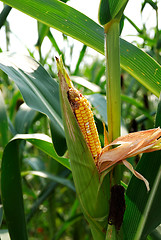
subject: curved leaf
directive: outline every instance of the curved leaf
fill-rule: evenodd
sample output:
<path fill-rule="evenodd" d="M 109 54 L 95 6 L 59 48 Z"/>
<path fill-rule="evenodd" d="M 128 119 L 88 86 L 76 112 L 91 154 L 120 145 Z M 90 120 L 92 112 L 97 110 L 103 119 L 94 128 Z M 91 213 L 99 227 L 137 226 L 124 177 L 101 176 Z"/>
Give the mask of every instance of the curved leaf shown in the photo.
<path fill-rule="evenodd" d="M 110 22 L 111 20 L 116 19 L 120 20 L 121 17 L 123 13 L 125 7 L 128 1 L 129 0 L 101 0 L 100 2 L 99 11 L 99 15 L 98 13 L 99 19 L 99 21 L 101 25 L 104 25 Z"/>
<path fill-rule="evenodd" d="M 21 176 L 30 175 L 38 176 L 44 178 L 54 181 L 65 186 L 66 186 L 73 191 L 75 191 L 74 185 L 73 185 L 71 181 L 65 178 L 64 178 L 57 176 L 54 175 L 47 172 L 41 171 L 28 171 L 24 172 L 21 172 Z"/>
<path fill-rule="evenodd" d="M 160 240 L 161 238 L 161 226 L 158 226 L 150 235 L 152 238 L 152 240 Z"/>
<path fill-rule="evenodd" d="M 2 147 L 4 147 L 8 142 L 8 123 L 6 109 L 2 94 L 1 90 L 0 93 L 0 142 Z"/>
<path fill-rule="evenodd" d="M 0 226 L 1 226 L 3 218 L 3 208 L 1 204 L 0 206 Z"/>
<path fill-rule="evenodd" d="M 11 141 L 12 142 L 20 140 L 25 140 L 29 142 L 52 158 L 70 170 L 70 162 L 68 158 L 58 156 L 53 146 L 52 141 L 50 137 L 44 134 L 19 134 L 15 136 Z"/>
<path fill-rule="evenodd" d="M 125 213 L 123 226 L 126 234 L 126 238 L 124 238 L 128 240 L 139 239 L 143 239 L 157 227 L 161 222 L 161 207 L 160 203 L 161 193 L 161 151 L 157 151 L 155 152 L 147 153 L 143 155 L 137 166 L 136 170 L 144 176 L 149 182 L 151 191 L 147 193 L 144 184 L 134 177 L 132 177 L 126 193 L 126 205 L 127 207 Z M 157 114 L 155 127 L 161 126 L 161 101 L 158 106 Z"/>
<path fill-rule="evenodd" d="M 38 198 L 34 202 L 30 209 L 30 211 L 26 218 L 28 223 L 34 215 L 39 209 L 40 205 L 51 195 L 56 188 L 57 187 L 57 183 L 52 181 L 51 181 L 47 187 L 47 188 L 41 190 L 41 192 L 39 194 Z M 63 178 L 64 178 L 68 176 L 70 172 L 68 169 L 66 169 L 58 175 Z"/>
<path fill-rule="evenodd" d="M 152 58 L 147 54 L 133 45 L 129 43 L 124 40 L 121 40 L 125 43 L 123 43 L 121 48 L 120 49 L 120 60 L 122 68 L 128 72 L 144 86 L 158 97 L 159 97 L 161 90 L 161 66 Z"/>
<path fill-rule="evenodd" d="M 126 102 L 129 103 L 137 108 L 139 112 L 142 112 L 140 113 L 145 115 L 143 116 L 145 116 L 152 121 L 153 121 L 153 120 L 152 116 L 151 116 L 149 111 L 145 108 L 142 102 L 140 102 L 137 100 L 131 97 L 125 95 L 121 95 L 121 100 Z"/>
<path fill-rule="evenodd" d="M 23 162 L 31 167 L 31 169 L 35 170 L 36 171 L 44 171 L 45 169 L 45 164 L 42 160 L 41 158 L 37 157 L 32 157 L 28 158 L 24 158 L 23 161 Z"/>
<path fill-rule="evenodd" d="M 16 135 L 7 145 L 4 151 L 2 162 L 2 170 L 1 181 L 2 197 L 3 205 L 6 218 L 11 239 L 16 240 L 27 240 L 27 235 L 25 219 L 23 201 L 22 193 L 21 180 L 19 162 L 19 157 L 18 144 L 20 140 L 25 140 L 31 143 L 44 152 L 69 169 L 70 169 L 70 164 L 68 159 L 58 156 L 55 151 L 53 147 L 51 139 L 47 136 L 42 134 L 23 134 L 19 135 Z M 50 176 L 50 178 L 55 178 L 53 179 L 60 182 L 63 184 L 62 180 Z M 68 187 L 71 186 L 68 182 L 64 182 Z M 36 174 L 34 171 L 31 173 Z"/>
<path fill-rule="evenodd" d="M 11 7 L 6 5 L 6 7 L 5 5 L 1 13 L 0 14 L 0 28 L 3 26 L 12 8 Z"/>
<path fill-rule="evenodd" d="M 33 171 L 38 171 L 42 172 L 40 171 L 45 171 L 45 163 L 41 157 L 40 158 L 38 157 L 30 157 L 28 158 L 23 158 L 23 163 L 25 163 L 25 165 L 30 166 L 30 167 L 32 170 Z M 46 182 L 45 179 L 40 177 L 39 180 L 40 180 L 40 184 L 42 184 L 42 186 L 45 186 Z M 21 171 L 21 175 L 22 177 L 22 173 Z"/>
<path fill-rule="evenodd" d="M 107 105 L 105 96 L 104 96 L 100 94 L 91 94 L 93 95 L 88 95 L 86 96 L 87 98 L 98 111 L 102 117 L 103 121 L 107 124 Z"/>
<path fill-rule="evenodd" d="M 1 178 L 1 182 L 2 200 L 5 214 L 8 227 L 11 239 L 16 240 L 26 240 L 28 239 L 27 234 L 25 218 L 23 200 L 21 182 L 19 159 L 18 142 L 16 141 L 15 141 L 8 143 L 4 151 L 1 168 L 2 169 Z"/>
<path fill-rule="evenodd" d="M 16 84 L 19 88 L 27 105 L 36 110 L 44 113 L 50 118 L 51 124 L 51 128 L 53 131 L 53 142 L 56 149 L 59 154 L 63 154 L 66 149 L 65 139 L 63 126 L 61 116 L 60 106 L 59 99 L 59 91 L 57 82 L 53 79 L 50 76 L 42 66 L 33 59 L 29 57 L 13 53 L 0 53 L 0 67 L 9 77 L 13 79 Z"/>
<path fill-rule="evenodd" d="M 91 94 L 93 95 L 88 95 L 86 96 L 87 98 L 98 111 L 101 116 L 103 121 L 107 124 L 107 116 L 106 105 L 106 101 L 105 96 L 104 96 L 100 94 Z M 125 135 L 128 134 L 127 130 L 124 124 L 123 120 L 121 120 L 121 135 Z"/>
<path fill-rule="evenodd" d="M 71 80 L 76 83 L 81 85 L 86 88 L 92 91 L 93 92 L 101 92 L 101 88 L 97 85 L 96 84 L 89 81 L 81 77 L 77 76 L 71 76 Z"/>
<path fill-rule="evenodd" d="M 29 108 L 25 103 L 21 105 L 16 115 L 15 120 L 15 129 L 18 134 L 21 133 L 19 134 L 27 133 L 30 126 L 36 114 L 36 111 L 30 108 Z"/>
<path fill-rule="evenodd" d="M 104 29 L 96 23 L 86 16 L 78 11 L 59 1 L 55 0 L 50 1 L 42 0 L 34 0 L 30 1 L 26 0 L 20 1 L 22 0 L 3 0 L 3 2 L 13 7 L 50 26 L 82 42 L 86 45 L 90 47 L 103 54 L 104 54 Z M 131 44 L 120 38 L 120 59 L 121 67 L 133 76 L 143 85 L 158 97 L 160 93 L 161 89 L 161 69 L 160 65 L 156 62 L 148 55 L 144 52 L 135 46 Z"/>

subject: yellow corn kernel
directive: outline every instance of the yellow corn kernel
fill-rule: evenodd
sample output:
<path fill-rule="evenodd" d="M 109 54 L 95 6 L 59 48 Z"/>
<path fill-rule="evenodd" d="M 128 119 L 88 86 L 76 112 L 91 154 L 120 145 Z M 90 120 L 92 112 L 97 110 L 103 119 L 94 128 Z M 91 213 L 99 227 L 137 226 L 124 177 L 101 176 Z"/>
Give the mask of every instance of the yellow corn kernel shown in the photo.
<path fill-rule="evenodd" d="M 83 96 L 82 95 L 78 90 L 74 88 L 70 88 L 68 94 L 69 101 L 70 103 L 77 120 L 77 121 L 84 136 L 88 146 L 91 152 L 95 162 L 97 162 L 98 156 L 100 155 L 101 151 L 101 146 L 97 130 L 94 119 L 90 104 L 87 99 Z"/>

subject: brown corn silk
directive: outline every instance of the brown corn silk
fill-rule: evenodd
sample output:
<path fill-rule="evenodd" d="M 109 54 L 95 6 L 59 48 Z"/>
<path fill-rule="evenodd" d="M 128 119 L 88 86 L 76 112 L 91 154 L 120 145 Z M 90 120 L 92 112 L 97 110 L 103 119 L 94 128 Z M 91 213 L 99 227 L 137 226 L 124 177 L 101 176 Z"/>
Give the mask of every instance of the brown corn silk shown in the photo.
<path fill-rule="evenodd" d="M 89 102 L 76 88 L 72 87 L 73 88 L 69 88 L 68 94 L 68 98 L 71 106 L 76 118 L 80 128 L 84 136 L 88 146 L 92 154 L 95 163 L 97 163 L 98 158 L 101 152 L 101 146 L 98 133 L 97 128 L 95 123 L 93 114 L 91 110 L 91 106 Z"/>

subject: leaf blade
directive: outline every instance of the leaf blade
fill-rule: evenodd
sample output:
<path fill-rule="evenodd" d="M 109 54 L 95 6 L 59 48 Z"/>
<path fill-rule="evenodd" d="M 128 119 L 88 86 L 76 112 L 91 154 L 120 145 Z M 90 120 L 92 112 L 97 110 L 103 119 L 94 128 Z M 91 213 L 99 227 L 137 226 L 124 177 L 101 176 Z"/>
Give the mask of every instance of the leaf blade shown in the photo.
<path fill-rule="evenodd" d="M 50 76 L 44 68 L 37 62 L 33 59 L 29 57 L 18 54 L 12 53 L 0 53 L 0 68 L 10 77 L 11 77 L 19 88 L 27 105 L 36 110 L 46 114 L 50 118 L 51 124 L 51 128 L 53 132 L 53 142 L 58 153 L 62 155 L 66 149 L 66 145 L 65 141 L 64 130 L 62 121 L 60 108 L 59 95 L 58 83 L 53 79 Z"/>
<path fill-rule="evenodd" d="M 11 238 L 11 239 L 16 240 L 26 240 L 28 239 L 27 234 L 25 218 L 23 201 L 22 190 L 20 172 L 19 159 L 18 146 L 16 141 L 8 143 L 4 151 L 2 160 L 2 164 L 1 168 L 2 168 L 1 180 L 2 200 L 5 214 L 8 227 Z"/>
<path fill-rule="evenodd" d="M 51 157 L 70 170 L 71 170 L 70 163 L 69 159 L 67 158 L 58 156 L 52 144 L 52 141 L 50 137 L 44 134 L 17 134 L 11 141 L 25 140 L 29 142 L 45 153 L 49 156 Z"/>
<path fill-rule="evenodd" d="M 69 169 L 70 169 L 70 164 L 68 159 L 61 157 L 59 157 L 53 147 L 51 139 L 47 135 L 41 134 L 19 134 L 14 137 L 6 146 L 3 154 L 2 163 L 1 187 L 2 189 L 2 201 L 10 235 L 13 240 L 27 240 L 27 234 L 25 218 L 23 201 L 21 181 L 19 161 L 19 155 L 18 146 L 20 140 L 25 140 L 31 143 Z M 71 183 L 64 179 L 64 180 L 52 175 L 48 174 L 48 176 L 51 179 L 56 181 L 69 187 L 73 190 L 75 190 Z M 32 173 L 37 172 L 37 176 L 39 171 L 31 171 Z M 42 175 L 47 178 L 47 173 L 46 175 Z M 40 171 L 39 174 L 40 176 Z"/>
<path fill-rule="evenodd" d="M 124 231 L 126 235 L 125 239 L 132 240 L 139 236 L 142 240 L 157 227 L 161 222 L 161 213 L 160 215 L 161 209 L 160 202 L 159 200 L 161 196 L 161 185 L 160 170 L 161 162 L 160 164 L 161 155 L 161 151 L 157 151 L 155 152 L 147 153 L 143 154 L 143 155 L 137 166 L 136 170 L 140 173 L 149 181 L 151 190 L 149 193 L 147 193 L 144 184 L 137 179 L 133 176 L 132 177 L 126 193 L 126 202 L 127 208 L 125 212 L 123 227 L 124 227 Z M 161 122 L 160 118 L 161 112 L 161 102 L 159 102 L 156 118 L 156 122 L 155 127 L 161 126 Z M 146 214 L 146 208 L 149 211 Z M 142 220 L 144 215 L 146 218 Z M 155 194 L 154 196 L 153 191 Z M 159 180 L 159 185 L 158 183 Z"/>
<path fill-rule="evenodd" d="M 78 11 L 59 1 L 54 0 L 50 1 L 40 0 L 33 0 L 32 3 L 27 0 L 22 1 L 18 0 L 13 1 L 11 0 L 3 0 L 3 2 L 33 17 L 49 26 L 54 28 L 74 38 L 88 46 L 94 49 L 104 55 L 104 29 L 96 23 L 86 16 Z M 138 80 L 142 84 L 153 93 L 154 93 L 158 98 L 161 90 L 161 69 L 160 65 L 151 58 L 151 57 L 141 50 L 133 45 L 120 38 L 120 61 L 121 67 Z M 146 62 L 148 64 L 143 64 Z"/>
<path fill-rule="evenodd" d="M 7 116 L 6 109 L 4 101 L 1 90 L 0 93 L 0 140 L 2 147 L 5 147 L 6 143 L 7 145 L 8 139 L 8 121 Z"/>
<path fill-rule="evenodd" d="M 75 191 L 74 185 L 73 185 L 71 181 L 65 178 L 64 178 L 57 176 L 54 175 L 48 172 L 42 171 L 27 171 L 25 172 L 21 172 L 22 177 L 23 176 L 28 175 L 38 176 L 42 178 L 49 179 L 63 185 L 67 187 L 73 191 Z"/>

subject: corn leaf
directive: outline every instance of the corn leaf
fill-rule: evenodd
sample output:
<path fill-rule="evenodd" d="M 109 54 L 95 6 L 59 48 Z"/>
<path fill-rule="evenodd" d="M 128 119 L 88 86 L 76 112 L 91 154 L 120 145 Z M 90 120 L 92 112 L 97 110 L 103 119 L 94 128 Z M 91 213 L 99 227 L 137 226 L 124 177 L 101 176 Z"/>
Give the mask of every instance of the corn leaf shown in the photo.
<path fill-rule="evenodd" d="M 69 216 L 68 218 L 62 225 L 56 234 L 55 239 L 56 240 L 62 239 L 61 238 L 63 234 L 68 228 L 81 219 L 83 215 L 82 214 L 78 214 L 77 211 L 77 207 L 78 209 L 79 203 L 77 199 L 76 199 L 69 211 L 68 216 Z"/>
<path fill-rule="evenodd" d="M 0 226 L 1 226 L 3 218 L 3 208 L 1 204 L 0 206 Z"/>
<path fill-rule="evenodd" d="M 52 141 L 50 137 L 44 134 L 18 134 L 10 141 L 27 140 L 25 141 L 29 142 L 36 147 L 61 164 L 70 170 L 71 170 L 70 163 L 69 159 L 64 157 L 60 157 L 56 152 L 53 146 Z"/>
<path fill-rule="evenodd" d="M 57 161 L 69 169 L 70 169 L 70 164 L 68 158 L 59 157 L 55 151 L 51 140 L 49 137 L 43 134 L 21 134 L 16 136 L 9 142 L 5 148 L 3 155 L 2 162 L 1 186 L 2 192 L 2 200 L 6 219 L 11 239 L 16 240 L 27 240 L 27 235 L 25 218 L 23 202 L 20 171 L 19 160 L 19 152 L 18 148 L 20 140 L 25 140 L 31 143 L 39 149 L 50 156 Z M 56 180 L 67 185 L 74 190 L 73 186 L 68 182 L 64 182 L 57 178 L 50 175 L 43 175 L 43 177 L 47 177 L 51 179 Z M 36 174 L 34 171 L 32 174 Z"/>
<path fill-rule="evenodd" d="M 161 238 L 161 226 L 158 226 L 150 235 L 151 239 L 154 240 L 160 240 Z"/>
<path fill-rule="evenodd" d="M 0 14 L 0 28 L 3 26 L 7 18 L 7 17 L 9 14 L 12 8 L 11 7 L 6 5 L 6 7 L 5 5 L 1 13 Z"/>
<path fill-rule="evenodd" d="M 99 16 L 99 21 L 101 25 L 104 25 L 110 22 L 111 20 L 116 19 L 120 20 L 123 13 L 125 7 L 128 1 L 129 0 L 101 0 L 100 2 L 99 11 L 98 18 Z"/>
<path fill-rule="evenodd" d="M 7 144 L 8 140 L 8 123 L 6 109 L 5 104 L 3 98 L 2 92 L 0 90 L 0 142 L 2 147 L 3 147 Z"/>
<path fill-rule="evenodd" d="M 100 187 L 100 178 L 96 167 L 90 151 L 85 140 L 76 120 L 68 100 L 67 95 L 65 84 L 65 79 L 61 74 L 60 81 L 61 103 L 63 120 L 69 154 L 71 163 L 71 167 L 74 181 L 78 198 L 80 202 L 82 210 L 84 214 L 91 226 L 91 229 L 94 239 L 105 239 L 105 235 L 104 231 L 107 226 L 108 205 L 109 191 L 109 183 L 106 177 L 104 184 Z"/>
<path fill-rule="evenodd" d="M 105 96 L 104 96 L 100 94 L 94 94 L 86 96 L 87 98 L 91 103 L 98 111 L 101 116 L 103 121 L 107 124 L 107 106 L 106 108 L 107 104 L 106 101 Z"/>
<path fill-rule="evenodd" d="M 38 39 L 36 45 L 36 47 L 41 48 L 42 43 L 46 35 L 47 36 L 49 32 L 49 27 L 42 23 L 38 22 L 37 25 L 38 23 L 38 36 L 39 34 Z"/>
<path fill-rule="evenodd" d="M 55 0 L 50 1 L 42 0 L 34 0 L 30 1 L 26 0 L 20 1 L 22 0 L 3 0 L 3 2 L 9 5 L 50 26 L 82 42 L 86 45 L 90 47 L 103 54 L 104 54 L 104 29 L 85 15 L 63 3 L 59 1 Z M 144 86 L 148 89 L 158 97 L 159 97 L 161 89 L 161 69 L 160 65 L 156 62 L 148 55 L 144 52 L 135 46 L 131 44 L 120 38 L 120 61 L 121 67 L 129 73 L 135 78 Z"/>
<path fill-rule="evenodd" d="M 37 112 L 34 110 L 30 108 L 24 103 L 20 106 L 20 107 L 16 115 L 15 120 L 15 129 L 18 134 L 20 134 L 27 133 L 31 124 L 33 121 L 35 117 Z"/>
<path fill-rule="evenodd" d="M 126 195 L 126 209 L 125 213 L 123 226 L 124 228 L 124 232 L 126 235 L 125 239 L 129 240 L 136 239 L 134 240 L 141 239 L 145 239 L 147 235 L 153 231 L 161 222 L 161 207 L 160 203 L 161 193 L 161 151 L 155 151 L 157 152 L 148 153 L 144 154 L 138 164 L 136 170 L 140 173 L 149 181 L 150 185 L 150 192 L 147 192 L 145 187 L 143 183 L 133 176 L 128 187 Z M 161 102 L 160 100 L 158 107 L 155 127 L 161 126 Z"/>
<path fill-rule="evenodd" d="M 35 215 L 38 210 L 39 212 L 39 209 L 41 205 L 44 201 L 48 199 L 56 188 L 58 184 L 58 183 L 51 181 L 48 186 L 47 188 L 41 190 L 36 200 L 37 201 L 34 201 L 26 218 L 27 222 L 30 222 L 31 218 Z M 67 169 L 63 170 L 63 171 L 59 173 L 59 177 L 64 178 L 64 179 L 69 175 L 70 171 Z"/>
<path fill-rule="evenodd" d="M 60 109 L 58 83 L 53 79 L 50 76 L 42 66 L 33 59 L 29 57 L 16 54 L 12 53 L 0 53 L 0 67 L 16 84 L 20 90 L 25 101 L 27 105 L 36 110 L 46 114 L 50 119 L 51 123 L 51 127 L 53 139 L 54 146 L 58 153 L 62 155 L 66 149 L 66 145 L 63 126 L 61 117 L 61 113 Z"/>
<path fill-rule="evenodd" d="M 22 194 L 21 179 L 20 175 L 19 158 L 18 143 L 19 142 L 15 141 L 14 142 L 10 142 L 6 147 L 3 154 L 1 169 L 1 184 L 2 200 L 5 214 L 9 232 L 12 240 L 26 240 L 28 239 L 27 234 L 25 218 L 24 211 L 23 198 Z"/>
<path fill-rule="evenodd" d="M 54 175 L 48 172 L 42 171 L 23 171 L 22 173 L 21 171 L 21 176 L 31 175 L 36 176 L 38 176 L 42 178 L 48 179 L 52 181 L 56 182 L 63 185 L 67 187 L 73 191 L 75 191 L 74 185 L 73 184 L 70 180 L 57 176 Z"/>

